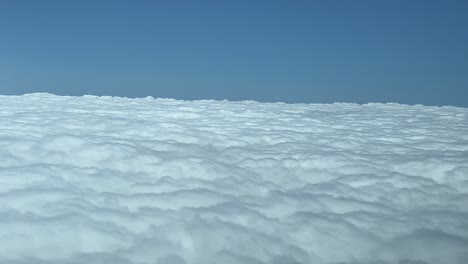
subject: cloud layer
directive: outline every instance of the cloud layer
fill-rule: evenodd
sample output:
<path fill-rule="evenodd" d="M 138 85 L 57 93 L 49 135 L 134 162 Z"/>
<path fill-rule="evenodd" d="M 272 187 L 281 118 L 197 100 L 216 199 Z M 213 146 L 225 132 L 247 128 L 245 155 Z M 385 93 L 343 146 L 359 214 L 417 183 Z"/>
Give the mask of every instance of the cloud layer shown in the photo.
<path fill-rule="evenodd" d="M 11 263 L 257 263 L 468 263 L 468 108 L 412 106 L 393 104 L 298 104 L 215 101 L 183 101 L 150 98 L 132 99 L 109 97 L 64 97 L 47 94 L 30 94 L 22 96 L 0 96 L 0 263 Z"/>

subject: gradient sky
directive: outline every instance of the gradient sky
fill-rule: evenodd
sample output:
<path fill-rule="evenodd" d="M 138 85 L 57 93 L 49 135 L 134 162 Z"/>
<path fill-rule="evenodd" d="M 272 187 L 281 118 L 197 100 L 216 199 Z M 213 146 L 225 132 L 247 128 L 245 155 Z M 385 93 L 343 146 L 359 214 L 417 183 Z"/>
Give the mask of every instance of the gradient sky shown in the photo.
<path fill-rule="evenodd" d="M 468 1 L 424 1 L 420 0 L 388 1 L 303 1 L 295 0 L 273 1 L 248 0 L 218 1 L 84 1 L 40 1 L 0 0 L 0 94 L 20 94 L 32 92 L 47 92 L 65 95 L 78 95 L 87 94 L 138 97 L 150 96 L 183 99 L 222 99 L 319 103 L 338 102 L 394 102 L 412 104 L 468 106 Z"/>

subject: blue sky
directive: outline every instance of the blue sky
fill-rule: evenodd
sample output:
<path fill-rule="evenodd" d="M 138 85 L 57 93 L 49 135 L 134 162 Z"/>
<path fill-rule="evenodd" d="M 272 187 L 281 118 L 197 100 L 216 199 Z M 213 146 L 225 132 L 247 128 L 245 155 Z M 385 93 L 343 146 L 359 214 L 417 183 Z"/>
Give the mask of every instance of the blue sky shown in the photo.
<path fill-rule="evenodd" d="M 32 92 L 46 92 L 67 95 L 91 94 L 136 97 L 150 96 L 183 99 L 222 99 L 318 103 L 341 102 L 395 102 L 413 104 L 468 106 L 468 1 L 337 1 L 262 1 L 258 0 L 212 1 L 86 1 L 42 1 L 1 0 L 0 5 L 0 94 L 20 94 Z"/>

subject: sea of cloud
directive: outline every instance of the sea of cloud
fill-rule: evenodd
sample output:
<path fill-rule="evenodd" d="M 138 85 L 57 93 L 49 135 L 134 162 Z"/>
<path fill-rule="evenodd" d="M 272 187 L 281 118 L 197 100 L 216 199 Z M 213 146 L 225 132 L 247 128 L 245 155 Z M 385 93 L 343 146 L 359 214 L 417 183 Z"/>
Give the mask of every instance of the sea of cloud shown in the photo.
<path fill-rule="evenodd" d="M 0 96 L 0 263 L 51 263 L 173 264 L 192 263 L 409 263 L 468 263 L 468 108 L 414 106 L 391 104 L 298 104 L 215 101 L 180 101 L 171 99 L 98 97 L 65 97 L 48 94 L 28 94 L 23 96 Z"/>

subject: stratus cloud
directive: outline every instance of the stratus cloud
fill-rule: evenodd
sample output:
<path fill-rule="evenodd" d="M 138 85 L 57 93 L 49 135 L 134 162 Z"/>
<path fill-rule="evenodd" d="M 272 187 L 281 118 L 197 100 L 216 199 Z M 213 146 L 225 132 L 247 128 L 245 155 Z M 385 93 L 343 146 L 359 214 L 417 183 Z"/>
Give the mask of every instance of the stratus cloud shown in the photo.
<path fill-rule="evenodd" d="M 132 99 L 109 97 L 63 97 L 46 94 L 30 94 L 22 96 L 0 96 L 0 263 L 333 263 L 468 263 L 468 109 L 451 107 L 433 107 L 390 104 L 330 104 L 326 105 L 212 101 L 182 101 L 150 98 Z"/>

